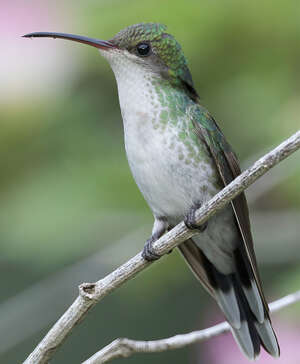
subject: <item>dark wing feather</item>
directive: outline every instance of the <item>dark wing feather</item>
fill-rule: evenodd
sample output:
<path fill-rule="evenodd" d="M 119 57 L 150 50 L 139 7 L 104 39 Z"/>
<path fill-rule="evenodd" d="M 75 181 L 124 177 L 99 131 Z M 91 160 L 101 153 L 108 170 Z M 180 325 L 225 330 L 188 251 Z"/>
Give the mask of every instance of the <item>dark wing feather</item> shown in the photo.
<path fill-rule="evenodd" d="M 203 260 L 203 255 L 201 251 L 191 238 L 178 246 L 179 249 L 192 271 L 195 275 L 200 281 L 208 292 L 215 298 L 214 288 L 212 286 L 209 278 L 207 274 Z"/>
<path fill-rule="evenodd" d="M 215 121 L 206 109 L 199 105 L 194 105 L 193 109 L 191 113 L 195 133 L 200 138 L 202 142 L 204 141 L 208 149 L 216 164 L 220 176 L 225 186 L 238 176 L 241 172 L 237 158 L 235 154 Z M 236 219 L 237 225 L 241 234 L 248 259 L 252 268 L 255 280 L 263 301 L 267 313 L 268 311 L 268 307 L 263 292 L 261 282 L 258 271 L 250 226 L 249 213 L 246 198 L 244 193 L 240 193 L 237 197 L 233 199 L 231 203 Z"/>

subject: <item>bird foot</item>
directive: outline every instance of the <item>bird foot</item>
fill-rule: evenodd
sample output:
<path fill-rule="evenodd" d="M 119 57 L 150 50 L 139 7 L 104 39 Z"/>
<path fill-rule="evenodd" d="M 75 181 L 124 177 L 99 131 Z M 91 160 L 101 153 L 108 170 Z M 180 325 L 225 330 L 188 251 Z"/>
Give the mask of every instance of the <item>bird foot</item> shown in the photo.
<path fill-rule="evenodd" d="M 156 238 L 152 236 L 150 239 L 148 239 L 144 247 L 142 254 L 142 256 L 145 260 L 149 261 L 153 261 L 159 259 L 161 256 L 155 253 L 153 249 L 153 243 L 158 239 L 154 239 Z"/>
<path fill-rule="evenodd" d="M 201 204 L 196 204 L 190 209 L 184 219 L 184 222 L 187 228 L 191 230 L 199 230 L 197 231 L 203 232 L 207 227 L 208 223 L 206 221 L 205 223 L 200 225 L 196 223 L 195 213 L 197 209 L 201 208 Z"/>

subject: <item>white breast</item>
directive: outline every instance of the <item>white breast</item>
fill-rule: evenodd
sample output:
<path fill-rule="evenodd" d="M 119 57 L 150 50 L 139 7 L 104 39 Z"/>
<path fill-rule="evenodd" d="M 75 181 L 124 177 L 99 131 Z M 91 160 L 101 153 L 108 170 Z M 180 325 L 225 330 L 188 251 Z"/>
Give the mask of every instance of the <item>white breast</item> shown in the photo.
<path fill-rule="evenodd" d="M 125 144 L 129 164 L 137 184 L 153 212 L 157 216 L 171 216 L 179 220 L 197 200 L 207 200 L 218 191 L 214 186 L 216 174 L 207 161 L 189 162 L 190 149 L 179 139 L 179 129 L 177 124 L 161 123 L 161 113 L 168 111 L 167 106 L 163 106 L 153 84 L 155 76 L 151 72 L 135 63 L 129 58 L 121 56 L 101 51 L 109 60 L 117 80 L 120 105 L 124 124 Z M 186 122 L 185 119 L 179 122 Z M 183 115 L 183 119 L 187 117 Z"/>

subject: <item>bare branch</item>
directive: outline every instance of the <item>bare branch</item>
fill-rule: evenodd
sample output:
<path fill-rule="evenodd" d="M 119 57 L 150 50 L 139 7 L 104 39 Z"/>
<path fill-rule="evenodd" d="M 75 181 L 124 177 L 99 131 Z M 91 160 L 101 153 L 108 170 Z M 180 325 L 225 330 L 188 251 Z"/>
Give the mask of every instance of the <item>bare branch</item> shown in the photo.
<path fill-rule="evenodd" d="M 178 349 L 195 343 L 204 341 L 230 330 L 230 326 L 226 321 L 209 328 L 184 334 L 178 335 L 164 339 L 149 341 L 138 341 L 122 338 L 117 339 L 96 353 L 90 358 L 81 364 L 102 364 L 114 359 L 117 358 L 130 356 L 136 353 L 150 353 Z M 271 312 L 275 312 L 285 307 L 300 301 L 300 290 L 292 294 L 286 296 L 274 302 L 269 305 Z"/>
<path fill-rule="evenodd" d="M 143 259 L 140 252 L 135 256 L 114 271 L 102 279 L 94 283 L 88 283 L 82 284 L 79 288 L 79 295 L 69 308 L 55 324 L 26 360 L 23 364 L 36 364 L 47 363 L 56 350 L 70 333 L 76 324 L 83 319 L 89 309 L 104 297 L 111 292 L 151 264 Z M 227 204 L 242 191 L 257 180 L 261 176 L 274 166 L 300 148 L 300 130 L 273 150 L 260 159 L 251 167 L 245 171 L 209 201 L 202 206 L 196 213 L 196 217 L 197 223 L 202 224 L 208 220 L 213 215 Z M 173 229 L 158 240 L 153 246 L 155 253 L 162 255 L 189 238 L 195 234 L 195 232 L 187 229 L 184 223 L 182 222 Z"/>
<path fill-rule="evenodd" d="M 0 332 L 1 339 L 0 344 L 0 355 L 10 350 L 30 336 L 40 331 L 56 320 L 58 313 L 65 308 L 65 301 L 74 298 L 74 283 L 80 282 L 86 277 L 103 275 L 122 263 L 124 259 L 124 245 L 128 257 L 132 256 L 139 248 L 149 232 L 150 226 L 146 224 L 135 229 L 117 241 L 111 243 L 90 256 L 82 259 L 27 287 L 22 291 L 0 303 L 0 319 L 1 323 Z M 271 212 L 257 210 L 252 216 L 252 221 L 258 234 L 255 240 L 261 242 L 255 247 L 261 264 L 282 264 L 288 262 L 298 261 L 300 256 L 298 245 L 300 213 L 296 210 Z M 291 178 L 294 174 L 298 173 L 300 165 L 296 155 L 287 159 L 278 169 L 274 168 L 263 178 L 259 179 L 247 189 L 247 199 L 250 206 L 254 204 L 260 197 L 276 186 Z M 88 218 L 88 229 L 95 229 L 95 224 L 99 225 L 99 218 L 102 225 L 109 221 L 120 218 L 124 221 L 124 213 L 116 211 L 109 213 L 104 209 L 101 213 L 99 209 L 97 214 Z M 268 149 L 264 149 L 241 164 L 245 166 L 251 165 L 260 155 L 265 154 Z M 12 331 L 10 327 L 25 326 L 29 320 L 31 324 L 26 330 Z M 139 214 L 126 213 L 126 218 L 135 220 L 139 218 Z M 276 248 L 271 256 L 269 253 L 270 245 Z M 105 241 L 108 236 L 105 232 L 101 236 L 101 240 Z M 272 231 L 268 228 L 270 224 L 274 225 Z M 283 222 L 285 228 L 284 232 L 281 226 Z M 114 258 L 107 260 L 107 256 Z M 102 213 L 106 214 L 103 220 Z M 280 243 L 285 240 L 284 246 Z"/>

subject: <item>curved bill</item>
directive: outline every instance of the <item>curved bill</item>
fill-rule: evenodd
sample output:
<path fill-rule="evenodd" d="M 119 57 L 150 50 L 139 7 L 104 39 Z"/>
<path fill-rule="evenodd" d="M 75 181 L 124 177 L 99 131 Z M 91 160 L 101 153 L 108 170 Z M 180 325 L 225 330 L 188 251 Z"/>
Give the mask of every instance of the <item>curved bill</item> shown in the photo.
<path fill-rule="evenodd" d="M 64 39 L 73 41 L 93 46 L 94 47 L 102 49 L 117 48 L 114 44 L 108 41 L 100 40 L 83 36 L 81 36 L 70 34 L 64 33 L 44 32 L 33 32 L 35 33 L 30 33 L 22 36 L 27 38 L 40 37 L 47 37 Z"/>

